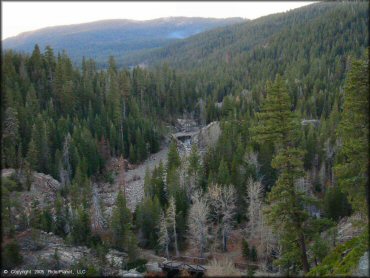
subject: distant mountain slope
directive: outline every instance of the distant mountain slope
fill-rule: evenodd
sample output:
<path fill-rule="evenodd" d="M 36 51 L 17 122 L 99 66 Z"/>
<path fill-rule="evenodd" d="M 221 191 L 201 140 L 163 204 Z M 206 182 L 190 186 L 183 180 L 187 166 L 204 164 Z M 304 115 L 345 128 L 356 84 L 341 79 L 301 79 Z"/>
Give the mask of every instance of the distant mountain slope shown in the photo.
<path fill-rule="evenodd" d="M 268 53 L 272 51 L 289 53 L 287 59 L 295 57 L 294 52 L 299 53 L 301 49 L 292 49 L 289 44 L 299 47 L 303 40 L 307 43 L 306 47 L 319 44 L 325 39 L 332 40 L 334 44 L 338 43 L 337 39 L 340 39 L 343 46 L 350 43 L 351 36 L 363 35 L 357 38 L 359 45 L 363 45 L 367 37 L 366 23 L 368 23 L 368 2 L 328 2 L 314 4 L 283 13 L 266 16 L 244 23 L 236 24 L 205 32 L 181 41 L 175 42 L 163 48 L 131 56 L 126 62 L 130 64 L 138 64 L 142 63 L 153 65 L 165 62 L 174 67 L 184 69 L 220 67 L 240 61 L 242 55 L 247 55 L 250 49 Z M 353 33 L 352 28 L 360 28 Z M 344 32 L 351 32 L 343 37 Z"/>
<path fill-rule="evenodd" d="M 205 18 L 171 17 L 145 21 L 123 20 L 119 19 L 115 20 L 107 20 L 88 23 L 62 26 L 50 27 L 30 32 L 23 33 L 17 36 L 3 40 L 3 49 L 13 49 L 18 51 L 31 52 L 37 42 L 42 50 L 45 46 L 49 45 L 56 51 L 66 50 L 69 56 L 75 61 L 79 62 L 83 56 L 94 59 L 99 63 L 106 63 L 110 55 L 116 56 L 118 64 L 125 60 L 125 57 L 140 50 L 145 50 L 162 47 L 171 42 L 191 36 L 211 29 L 245 21 L 240 18 L 229 18 L 225 19 Z"/>

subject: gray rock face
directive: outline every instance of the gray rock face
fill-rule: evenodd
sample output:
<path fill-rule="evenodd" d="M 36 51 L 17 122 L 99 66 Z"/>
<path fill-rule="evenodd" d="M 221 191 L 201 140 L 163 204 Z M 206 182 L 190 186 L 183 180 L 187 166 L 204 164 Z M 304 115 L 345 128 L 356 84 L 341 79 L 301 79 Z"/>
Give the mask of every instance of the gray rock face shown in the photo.
<path fill-rule="evenodd" d="M 14 174 L 15 174 L 15 169 L 14 169 L 8 168 L 10 169 L 2 169 L 1 172 L 1 177 L 6 178 L 8 178 Z"/>
<path fill-rule="evenodd" d="M 158 273 L 162 272 L 162 270 L 159 266 L 158 262 L 150 262 L 146 264 L 146 268 L 148 272 Z"/>
<path fill-rule="evenodd" d="M 358 221 L 358 215 L 353 215 L 350 217 L 345 217 L 339 222 L 338 227 L 337 238 L 337 242 L 341 244 L 355 237 L 360 235 L 363 231 L 363 228 L 356 227 L 353 223 L 357 221 Z"/>
<path fill-rule="evenodd" d="M 195 139 L 198 143 L 199 148 L 202 149 L 206 148 L 207 146 L 211 146 L 215 145 L 221 133 L 220 125 L 219 122 L 215 121 L 216 122 L 212 122 L 205 127 L 202 128 L 199 133 L 196 137 Z"/>
<path fill-rule="evenodd" d="M 128 271 L 120 270 L 118 275 L 122 277 L 144 277 L 144 275 L 138 272 L 134 269 Z"/>
<path fill-rule="evenodd" d="M 107 262 L 103 266 L 101 261 L 97 256 L 95 252 L 85 246 L 73 246 L 66 243 L 61 237 L 38 230 L 27 230 L 15 236 L 19 245 L 23 259 L 22 265 L 18 267 L 25 269 L 40 269 L 44 268 L 49 269 L 70 269 L 72 266 L 81 261 L 93 265 L 96 267 L 100 266 L 103 272 L 110 276 L 117 276 L 117 274 L 122 267 L 122 263 L 127 260 L 127 254 L 113 249 L 108 250 L 108 254 L 106 256 Z"/>
<path fill-rule="evenodd" d="M 114 267 L 121 268 L 123 267 L 123 263 L 125 259 L 126 259 L 128 255 L 127 254 L 123 252 L 118 252 L 120 251 L 110 249 L 107 255 L 106 256 L 107 261 Z"/>
<path fill-rule="evenodd" d="M 368 277 L 370 276 L 369 269 L 369 251 L 368 251 L 364 253 L 364 254 L 360 259 L 358 266 L 354 274 L 356 276 L 364 277 Z"/>

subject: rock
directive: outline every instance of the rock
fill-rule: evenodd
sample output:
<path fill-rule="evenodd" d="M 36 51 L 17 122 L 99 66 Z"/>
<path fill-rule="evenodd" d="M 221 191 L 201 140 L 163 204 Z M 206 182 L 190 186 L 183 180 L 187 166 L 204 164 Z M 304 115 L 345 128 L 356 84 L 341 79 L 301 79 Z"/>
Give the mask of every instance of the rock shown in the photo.
<path fill-rule="evenodd" d="M 343 243 L 355 237 L 360 235 L 364 229 L 360 228 L 360 229 L 354 226 L 353 223 L 357 221 L 359 216 L 357 215 L 353 215 L 350 217 L 346 217 L 342 218 L 338 224 L 337 241 L 339 244 Z"/>
<path fill-rule="evenodd" d="M 122 277 L 144 277 L 144 275 L 140 273 L 133 269 L 133 270 L 128 271 L 120 270 L 118 275 Z"/>
<path fill-rule="evenodd" d="M 198 135 L 195 136 L 194 141 L 198 142 L 199 148 L 202 149 L 208 147 L 206 146 L 211 146 L 215 145 L 221 133 L 220 125 L 218 121 L 214 121 L 209 124 L 201 129 Z"/>
<path fill-rule="evenodd" d="M 152 272 L 157 273 L 162 272 L 162 270 L 159 266 L 158 262 L 149 262 L 146 264 L 146 268 L 148 272 Z"/>
<path fill-rule="evenodd" d="M 365 277 L 369 277 L 369 253 L 368 251 L 364 253 L 364 254 L 360 259 L 358 266 L 354 273 L 355 276 Z"/>
<path fill-rule="evenodd" d="M 15 174 L 15 169 L 9 168 L 7 169 L 2 169 L 1 172 L 1 177 L 5 178 L 9 178 L 11 176 Z"/>
<path fill-rule="evenodd" d="M 113 267 L 116 267 L 121 268 L 125 259 L 126 259 L 128 255 L 126 253 L 111 249 L 110 249 L 107 255 L 106 254 L 106 258 L 108 262 L 108 263 L 112 264 Z"/>

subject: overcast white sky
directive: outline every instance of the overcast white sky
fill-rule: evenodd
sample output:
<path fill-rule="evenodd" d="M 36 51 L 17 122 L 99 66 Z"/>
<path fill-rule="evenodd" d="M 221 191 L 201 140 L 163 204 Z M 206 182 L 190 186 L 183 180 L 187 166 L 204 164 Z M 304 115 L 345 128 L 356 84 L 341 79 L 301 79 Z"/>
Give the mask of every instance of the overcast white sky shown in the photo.
<path fill-rule="evenodd" d="M 143 20 L 173 16 L 202 17 L 213 17 L 217 18 L 238 17 L 253 19 L 266 15 L 285 11 L 313 3 L 314 2 L 203 2 L 29 2 L 10 2 L 2 1 L 2 39 L 13 36 L 23 32 L 39 29 L 44 27 L 89 22 L 106 19 L 132 19 Z"/>

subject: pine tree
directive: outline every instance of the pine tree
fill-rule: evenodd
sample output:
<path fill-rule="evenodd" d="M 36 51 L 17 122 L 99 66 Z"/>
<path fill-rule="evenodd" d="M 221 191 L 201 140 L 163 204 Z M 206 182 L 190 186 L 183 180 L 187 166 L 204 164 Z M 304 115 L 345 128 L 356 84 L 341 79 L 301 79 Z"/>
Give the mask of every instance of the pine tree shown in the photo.
<path fill-rule="evenodd" d="M 3 152 L 2 155 L 5 160 L 6 164 L 5 166 L 15 168 L 16 166 L 16 147 L 18 143 L 19 139 L 19 125 L 18 114 L 16 110 L 12 107 L 8 107 L 5 111 L 4 116 L 4 120 L 2 123 L 2 148 Z"/>
<path fill-rule="evenodd" d="M 131 229 L 131 213 L 127 207 L 125 198 L 121 190 L 117 195 L 116 206 L 113 210 L 111 221 L 112 237 L 113 245 L 117 248 L 121 250 L 126 250 L 128 249 L 130 237 L 129 232 Z"/>
<path fill-rule="evenodd" d="M 230 184 L 230 177 L 228 167 L 226 162 L 222 159 L 219 166 L 218 173 L 218 182 L 223 185 L 227 185 Z"/>
<path fill-rule="evenodd" d="M 167 160 L 167 170 L 168 172 L 173 169 L 177 169 L 181 164 L 181 162 L 179 154 L 177 149 L 177 145 L 175 141 L 173 139 L 170 145 Z"/>
<path fill-rule="evenodd" d="M 154 198 L 150 198 L 146 197 L 139 205 L 136 213 L 136 222 L 143 235 L 144 240 L 143 241 L 143 246 L 154 248 L 158 241 L 158 230 L 159 224 L 161 211 L 161 207 L 158 198 L 155 196 Z"/>
<path fill-rule="evenodd" d="M 29 144 L 28 148 L 27 157 L 27 161 L 28 161 L 31 168 L 32 169 L 37 170 L 35 171 L 39 170 L 39 153 L 35 140 L 32 138 Z"/>
<path fill-rule="evenodd" d="M 369 76 L 368 51 L 365 60 L 352 62 L 352 67 L 347 77 L 345 88 L 343 115 L 337 132 L 339 137 L 342 141 L 342 147 L 339 154 L 339 158 L 335 170 L 339 185 L 343 191 L 347 193 L 351 204 L 355 210 L 361 212 L 363 216 L 367 216 L 366 198 L 369 198 L 367 188 L 368 180 L 369 126 Z"/>
<path fill-rule="evenodd" d="M 308 217 L 303 205 L 306 196 L 295 188 L 295 180 L 303 175 L 303 164 L 302 162 L 303 152 L 299 149 L 295 147 L 298 133 L 298 123 L 293 112 L 291 110 L 291 105 L 289 95 L 283 80 L 280 76 L 277 76 L 274 83 L 268 85 L 268 91 L 266 99 L 263 104 L 261 112 L 257 114 L 258 123 L 254 129 L 254 140 L 257 142 L 270 142 L 274 144 L 276 153 L 271 163 L 272 167 L 279 171 L 279 177 L 268 196 L 269 207 L 266 211 L 269 220 L 271 224 L 280 235 L 283 242 L 289 245 L 299 247 L 300 259 L 305 273 L 309 271 L 309 266 L 307 256 L 305 233 L 305 228 L 304 224 Z"/>

